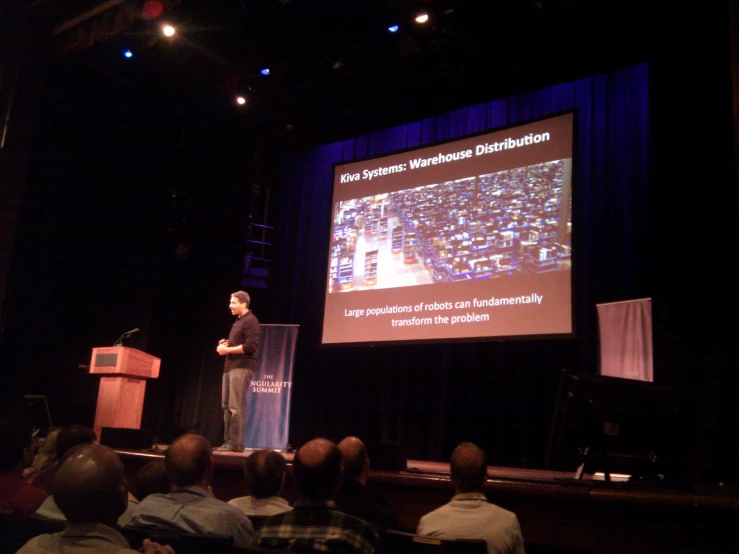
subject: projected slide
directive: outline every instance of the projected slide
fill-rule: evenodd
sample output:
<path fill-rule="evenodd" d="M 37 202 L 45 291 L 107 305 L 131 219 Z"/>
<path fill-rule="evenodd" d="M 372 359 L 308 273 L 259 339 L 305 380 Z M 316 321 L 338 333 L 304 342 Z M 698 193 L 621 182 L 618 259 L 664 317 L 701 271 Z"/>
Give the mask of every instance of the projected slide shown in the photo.
<path fill-rule="evenodd" d="M 573 117 L 572 113 L 520 126 L 388 156 L 335 166 L 333 208 L 322 340 L 324 344 L 562 335 L 572 334 L 571 283 L 571 206 Z"/>

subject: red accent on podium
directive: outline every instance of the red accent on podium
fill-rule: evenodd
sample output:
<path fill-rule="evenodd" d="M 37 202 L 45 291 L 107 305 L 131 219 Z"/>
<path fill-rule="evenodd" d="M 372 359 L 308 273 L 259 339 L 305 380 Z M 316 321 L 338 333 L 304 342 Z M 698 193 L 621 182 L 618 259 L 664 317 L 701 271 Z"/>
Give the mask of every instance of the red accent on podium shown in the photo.
<path fill-rule="evenodd" d="M 90 373 L 101 375 L 94 425 L 94 430 L 99 440 L 103 427 L 140 429 L 146 385 L 146 379 L 159 377 L 161 359 L 136 349 L 122 346 L 93 348 L 90 365 Z"/>

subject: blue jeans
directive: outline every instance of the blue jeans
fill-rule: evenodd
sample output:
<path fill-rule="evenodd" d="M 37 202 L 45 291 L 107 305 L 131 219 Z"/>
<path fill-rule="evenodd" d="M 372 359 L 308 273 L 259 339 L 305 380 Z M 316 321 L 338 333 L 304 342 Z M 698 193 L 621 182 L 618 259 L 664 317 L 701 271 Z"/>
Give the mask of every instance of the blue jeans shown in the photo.
<path fill-rule="evenodd" d="M 224 373 L 222 379 L 222 407 L 224 411 L 224 442 L 231 444 L 239 449 L 243 449 L 244 443 L 246 416 L 246 393 L 252 378 L 254 377 L 255 371 L 250 369 L 236 368 Z"/>

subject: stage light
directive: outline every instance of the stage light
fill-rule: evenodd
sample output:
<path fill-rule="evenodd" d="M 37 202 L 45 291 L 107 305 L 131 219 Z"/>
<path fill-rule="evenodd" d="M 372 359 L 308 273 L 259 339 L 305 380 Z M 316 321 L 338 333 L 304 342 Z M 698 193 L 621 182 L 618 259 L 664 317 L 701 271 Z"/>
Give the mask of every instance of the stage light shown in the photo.
<path fill-rule="evenodd" d="M 332 66 L 334 70 L 338 70 L 342 68 L 343 66 L 343 62 L 339 61 L 335 61 Z"/>
<path fill-rule="evenodd" d="M 163 25 L 162 30 L 163 34 L 168 37 L 173 37 L 176 32 L 175 28 L 173 26 L 169 25 Z"/>
<path fill-rule="evenodd" d="M 246 103 L 246 98 L 242 96 L 238 96 L 236 99 L 237 104 L 241 105 L 245 105 Z"/>
<path fill-rule="evenodd" d="M 129 58 L 129 59 L 133 57 L 133 54 L 131 50 L 127 49 L 123 51 L 123 55 L 125 58 Z"/>
<path fill-rule="evenodd" d="M 416 22 L 420 24 L 426 23 L 429 19 L 429 18 L 428 14 L 424 13 L 420 13 L 415 19 Z"/>
<path fill-rule="evenodd" d="M 270 72 L 269 68 L 265 68 L 261 70 L 260 69 L 260 74 L 264 76 L 268 76 L 270 73 Z"/>
<path fill-rule="evenodd" d="M 141 14 L 143 19 L 152 20 L 156 19 L 161 16 L 164 10 L 163 4 L 161 0 L 146 0 L 143 5 Z"/>
<path fill-rule="evenodd" d="M 394 33 L 398 31 L 399 30 L 399 26 L 397 25 L 393 25 L 387 28 L 390 33 Z"/>

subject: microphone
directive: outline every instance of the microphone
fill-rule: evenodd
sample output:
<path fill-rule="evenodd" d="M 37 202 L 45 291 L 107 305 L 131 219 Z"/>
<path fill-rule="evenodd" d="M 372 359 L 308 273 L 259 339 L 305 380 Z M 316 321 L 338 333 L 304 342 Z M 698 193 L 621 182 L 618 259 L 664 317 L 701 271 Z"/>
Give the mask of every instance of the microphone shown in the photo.
<path fill-rule="evenodd" d="M 139 328 L 135 328 L 122 334 L 119 338 L 114 344 L 113 346 L 118 346 L 122 344 L 123 339 L 127 338 L 136 333 L 140 330 Z"/>

